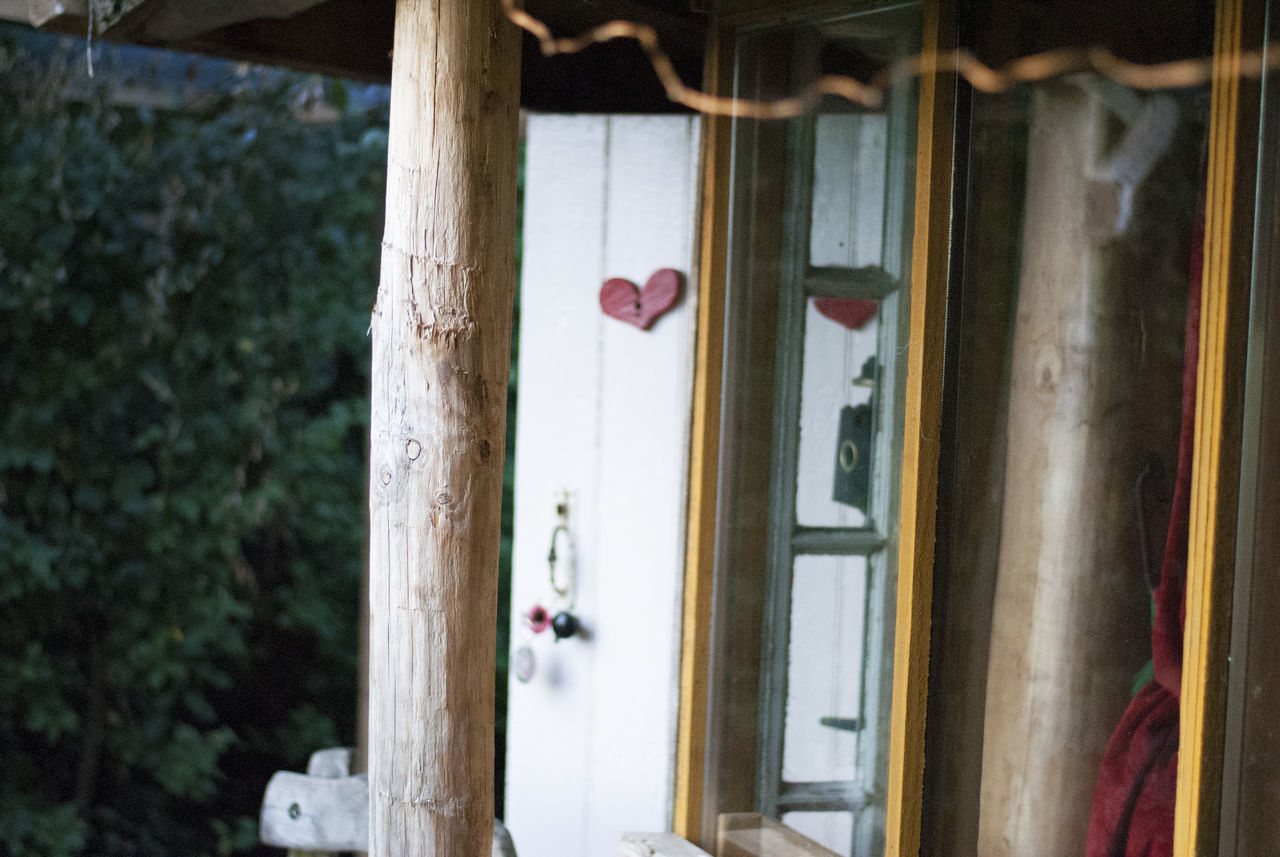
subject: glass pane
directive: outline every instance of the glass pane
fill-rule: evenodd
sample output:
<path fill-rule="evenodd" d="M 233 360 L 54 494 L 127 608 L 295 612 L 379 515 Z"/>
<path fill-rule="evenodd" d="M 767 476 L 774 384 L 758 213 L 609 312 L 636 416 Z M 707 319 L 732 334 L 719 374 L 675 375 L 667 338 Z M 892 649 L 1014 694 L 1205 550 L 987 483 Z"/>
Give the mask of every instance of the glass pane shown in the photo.
<path fill-rule="evenodd" d="M 943 622 L 930 664 L 930 693 L 938 698 L 926 775 L 934 791 L 929 856 L 1014 857 L 1047 854 L 1160 854 L 1172 835 L 1181 677 L 1181 596 L 1186 560 L 1185 493 L 1190 463 L 1181 457 L 1187 319 L 1199 298 L 1196 222 L 1206 101 L 1204 92 L 1136 93 L 1099 78 L 1077 78 L 974 99 L 965 256 L 954 262 L 964 273 L 956 331 L 953 435 L 944 456 L 944 521 Z"/>
<path fill-rule="evenodd" d="M 905 370 L 906 268 L 910 244 L 915 87 L 912 83 L 890 90 L 882 107 L 871 111 L 826 98 L 813 114 L 786 121 L 734 120 L 724 370 L 717 508 L 715 640 L 711 686 L 710 768 L 704 794 L 704 830 L 714 830 L 718 814 L 755 814 L 776 820 L 782 812 L 828 810 L 844 813 L 843 831 L 822 834 L 844 854 L 875 857 L 883 846 L 893 627 L 894 531 L 901 437 L 900 393 Z M 919 49 L 919 6 L 887 4 L 836 18 L 793 16 L 783 28 L 753 30 L 736 41 L 736 95 L 752 99 L 785 98 L 822 74 L 876 75 L 896 59 Z"/>
<path fill-rule="evenodd" d="M 861 268 L 871 266 L 883 267 L 883 252 L 888 130 L 886 114 L 821 114 L 815 120 L 813 181 L 809 263 L 817 267 Z"/>
<path fill-rule="evenodd" d="M 867 523 L 875 436 L 875 411 L 873 396 L 877 373 L 878 301 L 853 298 L 811 298 L 806 302 L 796 492 L 796 519 L 801 526 L 860 527 Z"/>
<path fill-rule="evenodd" d="M 1261 124 L 1263 131 L 1258 162 L 1258 206 L 1255 230 L 1253 287 L 1241 452 L 1241 486 L 1235 566 L 1225 752 L 1221 857 L 1249 857 L 1276 852 L 1280 837 L 1280 714 L 1280 573 L 1280 527 L 1276 527 L 1276 510 L 1280 508 L 1280 384 L 1275 383 L 1280 374 L 1280 133 L 1280 73 L 1271 70 L 1264 83 Z M 1268 24 L 1268 43 L 1274 43 L 1279 28 L 1274 17 Z"/>
<path fill-rule="evenodd" d="M 795 559 L 791 598 L 782 776 L 785 782 L 849 781 L 854 780 L 857 745 L 862 725 L 861 692 L 865 627 L 867 557 L 802 556 Z"/>

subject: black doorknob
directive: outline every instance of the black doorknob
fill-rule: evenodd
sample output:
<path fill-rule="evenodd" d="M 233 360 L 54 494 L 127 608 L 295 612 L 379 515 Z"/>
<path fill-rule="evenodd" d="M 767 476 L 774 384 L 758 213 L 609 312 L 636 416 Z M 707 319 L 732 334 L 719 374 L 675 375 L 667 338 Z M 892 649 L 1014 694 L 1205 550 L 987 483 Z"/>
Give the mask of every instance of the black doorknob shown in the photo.
<path fill-rule="evenodd" d="M 553 633 L 557 641 L 571 637 L 578 633 L 580 629 L 580 622 L 574 615 L 566 611 L 561 611 L 554 616 L 551 623 Z"/>

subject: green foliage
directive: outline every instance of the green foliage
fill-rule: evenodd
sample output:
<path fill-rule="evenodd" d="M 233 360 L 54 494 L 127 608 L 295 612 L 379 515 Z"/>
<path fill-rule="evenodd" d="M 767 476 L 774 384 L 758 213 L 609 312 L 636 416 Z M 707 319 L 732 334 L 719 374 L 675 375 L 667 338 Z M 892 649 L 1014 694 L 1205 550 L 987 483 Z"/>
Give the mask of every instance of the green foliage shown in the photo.
<path fill-rule="evenodd" d="M 165 111 L 119 106 L 109 85 L 76 81 L 77 100 L 66 101 L 67 64 L 29 62 L 0 34 L 0 853 L 45 856 L 227 854 L 253 845 L 257 804 L 272 769 L 302 769 L 311 750 L 354 741 L 356 633 L 364 533 L 368 320 L 376 286 L 386 137 L 377 123 L 354 115 L 324 126 L 295 121 L 298 78 L 247 79 L 238 90 L 204 97 L 200 110 Z"/>
<path fill-rule="evenodd" d="M 506 753 L 506 729 L 508 709 L 508 683 L 510 643 L 511 597 L 510 593 L 514 523 L 514 491 L 518 372 L 519 359 L 520 289 L 517 285 L 514 299 L 506 405 L 505 459 L 503 475 L 496 654 L 495 766 L 495 812 L 499 818 L 504 817 Z M 524 204 L 526 147 L 523 139 L 519 146 L 517 184 L 516 268 L 518 279 L 522 270 L 524 223 Z"/>

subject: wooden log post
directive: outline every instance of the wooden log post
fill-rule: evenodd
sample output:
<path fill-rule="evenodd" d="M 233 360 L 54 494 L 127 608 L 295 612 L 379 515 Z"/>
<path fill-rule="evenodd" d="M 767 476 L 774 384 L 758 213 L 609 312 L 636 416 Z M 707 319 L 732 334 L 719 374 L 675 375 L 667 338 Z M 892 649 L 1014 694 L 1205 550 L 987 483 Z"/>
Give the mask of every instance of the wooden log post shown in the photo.
<path fill-rule="evenodd" d="M 514 283 L 519 53 L 518 31 L 503 18 L 497 0 L 398 0 L 395 19 L 385 227 L 380 286 L 372 320 L 370 757 L 370 854 L 489 857 L 493 824 L 494 694 L 497 573 L 509 342 Z"/>
<path fill-rule="evenodd" d="M 1131 697 L 1134 677 L 1150 655 L 1149 595 L 1144 584 L 1135 485 L 1149 455 L 1176 450 L 1180 334 L 1168 298 L 1185 301 L 1155 264 L 1123 239 L 1103 241 L 1092 236 L 1112 221 L 1090 208 L 1086 178 L 1090 158 L 1107 143 L 1107 115 L 1100 101 L 1073 85 L 1058 82 L 1036 89 L 1031 112 L 1021 270 L 1011 360 L 1005 490 L 988 668 L 977 850 L 980 857 L 1035 857 L 1084 853 L 1098 771 L 1104 750 Z"/>

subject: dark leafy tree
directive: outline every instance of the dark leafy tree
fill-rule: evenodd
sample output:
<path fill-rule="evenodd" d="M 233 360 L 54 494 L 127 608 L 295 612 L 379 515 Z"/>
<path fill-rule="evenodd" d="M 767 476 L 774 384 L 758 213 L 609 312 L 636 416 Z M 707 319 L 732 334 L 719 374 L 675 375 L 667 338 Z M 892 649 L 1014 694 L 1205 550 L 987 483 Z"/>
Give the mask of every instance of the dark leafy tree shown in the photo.
<path fill-rule="evenodd" d="M 318 85 L 314 79 L 253 74 L 178 111 L 125 106 L 108 73 L 91 85 L 65 61 L 31 61 L 0 31 L 0 852 L 15 855 L 213 855 L 250 848 L 256 837 L 254 817 L 267 775 L 276 768 L 302 768 L 311 750 L 353 741 L 367 421 L 367 327 L 377 279 L 385 138 L 379 119 L 352 114 L 321 124 L 298 121 L 299 105 Z M 327 84 L 328 102 L 342 107 L 342 86 Z"/>

